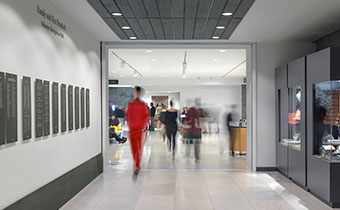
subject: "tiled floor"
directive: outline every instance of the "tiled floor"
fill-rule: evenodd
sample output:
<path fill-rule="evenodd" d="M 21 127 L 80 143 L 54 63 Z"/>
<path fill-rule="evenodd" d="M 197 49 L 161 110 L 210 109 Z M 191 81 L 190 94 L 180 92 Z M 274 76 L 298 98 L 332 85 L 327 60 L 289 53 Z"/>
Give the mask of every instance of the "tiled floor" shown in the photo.
<path fill-rule="evenodd" d="M 178 147 L 176 160 L 171 160 L 166 149 L 166 144 L 162 141 L 159 132 L 152 132 L 149 137 L 144 149 L 142 169 L 137 181 L 132 181 L 132 161 L 128 144 L 110 146 L 110 165 L 106 171 L 91 183 L 70 201 L 63 206 L 62 210 L 121 210 L 133 209 L 144 210 L 158 209 L 163 210 L 178 209 L 199 210 L 208 209 L 225 210 L 229 209 L 246 210 L 250 209 L 267 210 L 306 209 L 317 210 L 332 209 L 310 194 L 294 184 L 288 179 L 276 172 L 264 173 L 253 173 L 245 169 L 245 157 L 230 158 L 224 148 L 227 148 L 225 137 L 214 134 L 204 136 L 201 148 L 201 159 L 198 163 L 194 161 L 193 154 L 187 155 L 188 145 L 183 145 L 180 139 L 178 139 Z"/>

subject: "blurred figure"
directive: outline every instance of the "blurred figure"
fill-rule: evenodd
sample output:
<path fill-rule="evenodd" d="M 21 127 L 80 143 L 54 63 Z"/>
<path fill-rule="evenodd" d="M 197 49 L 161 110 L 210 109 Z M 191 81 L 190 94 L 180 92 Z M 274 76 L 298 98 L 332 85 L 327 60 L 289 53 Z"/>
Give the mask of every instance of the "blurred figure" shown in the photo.
<path fill-rule="evenodd" d="M 176 141 L 177 127 L 177 121 L 178 113 L 177 109 L 174 109 L 173 107 L 174 105 L 172 99 L 170 102 L 170 109 L 167 110 L 165 116 L 165 122 L 166 132 L 168 139 L 168 148 L 169 152 L 172 152 L 172 157 L 174 161 L 175 158 Z"/>
<path fill-rule="evenodd" d="M 163 142 L 165 141 L 166 135 L 166 128 L 165 124 L 166 112 L 167 111 L 165 107 L 165 104 L 164 106 L 163 104 L 162 109 L 160 116 L 161 128 L 161 133 L 163 138 Z"/>
<path fill-rule="evenodd" d="M 133 179 L 135 180 L 139 173 L 140 169 L 140 165 L 142 154 L 143 146 L 146 136 L 146 132 L 148 123 L 150 118 L 149 111 L 148 107 L 146 103 L 140 99 L 141 93 L 141 87 L 137 86 L 135 88 L 135 98 L 131 101 L 130 101 L 128 105 L 127 120 L 130 131 L 131 150 L 134 161 L 134 168 Z"/>
<path fill-rule="evenodd" d="M 184 138 L 188 140 L 187 143 L 191 144 L 192 143 L 194 144 L 195 156 L 197 162 L 200 158 L 200 150 L 201 138 L 202 130 L 200 127 L 200 122 L 199 117 L 200 119 L 200 113 L 198 109 L 193 106 L 189 108 L 186 121 L 185 122 L 184 126 L 186 130 L 185 131 Z M 188 145 L 187 148 L 187 156 L 191 155 L 190 154 L 190 145 Z M 199 99 L 195 99 L 195 106 L 199 106 Z"/>
<path fill-rule="evenodd" d="M 231 147 L 231 154 L 234 158 L 235 154 L 234 149 L 234 141 L 233 143 L 232 139 L 235 139 L 230 137 L 231 133 L 230 130 L 231 132 L 232 123 L 237 119 L 236 115 L 236 111 L 237 105 L 234 104 L 229 107 L 231 107 L 231 111 L 226 115 L 226 120 L 225 118 L 226 124 L 226 126 L 229 133 L 229 137 L 230 141 L 229 143 L 232 145 L 230 145 Z"/>
<path fill-rule="evenodd" d="M 123 107 L 119 106 L 114 110 L 114 114 L 116 118 L 118 118 L 119 121 L 123 123 L 121 124 L 125 124 L 125 113 L 122 108 Z"/>
<path fill-rule="evenodd" d="M 156 107 L 155 109 L 154 105 L 152 101 L 150 104 L 150 120 L 149 131 L 154 131 L 154 120 L 156 111 Z"/>
<path fill-rule="evenodd" d="M 186 119 L 188 111 L 188 107 L 186 105 L 185 107 L 184 105 L 183 110 L 181 114 L 181 121 L 183 125 L 184 123 L 184 122 Z"/>
<path fill-rule="evenodd" d="M 163 108 L 162 107 L 164 106 L 163 103 L 158 103 L 156 107 L 155 118 L 155 119 L 157 122 L 157 128 L 160 128 L 160 122 L 161 124 L 160 119 L 161 112 Z"/>
<path fill-rule="evenodd" d="M 108 106 L 109 110 L 108 108 L 109 112 L 109 117 L 111 117 L 114 113 L 113 109 L 112 108 L 113 102 L 111 101 L 109 101 L 109 106 L 108 104 L 109 108 Z"/>
<path fill-rule="evenodd" d="M 123 136 L 123 131 L 120 124 L 119 120 L 114 116 L 116 115 L 112 115 L 110 121 L 109 120 L 110 130 L 110 138 L 114 138 L 119 143 L 125 143 L 127 140 L 128 139 Z"/>

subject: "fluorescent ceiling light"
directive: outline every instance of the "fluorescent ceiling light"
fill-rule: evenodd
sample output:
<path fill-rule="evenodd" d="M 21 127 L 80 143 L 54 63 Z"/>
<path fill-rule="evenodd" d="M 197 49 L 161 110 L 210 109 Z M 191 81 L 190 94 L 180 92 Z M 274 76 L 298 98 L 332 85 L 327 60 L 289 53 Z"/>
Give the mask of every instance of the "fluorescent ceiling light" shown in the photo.
<path fill-rule="evenodd" d="M 128 38 L 131 40 L 136 40 L 138 38 L 134 36 L 133 36 Z"/>
<path fill-rule="evenodd" d="M 216 29 L 225 29 L 225 27 L 223 26 L 217 26 Z"/>
<path fill-rule="evenodd" d="M 153 51 L 150 50 L 146 50 L 147 53 L 151 53 Z"/>
<path fill-rule="evenodd" d="M 113 12 L 112 15 L 115 16 L 122 16 L 122 13 L 117 12 Z"/>
<path fill-rule="evenodd" d="M 230 12 L 225 12 L 221 14 L 224 16 L 232 16 L 232 13 Z"/>
<path fill-rule="evenodd" d="M 221 37 L 215 36 L 213 36 L 212 39 L 219 39 Z"/>
<path fill-rule="evenodd" d="M 123 26 L 122 29 L 124 30 L 128 30 L 132 28 L 128 26 L 127 26 Z"/>
<path fill-rule="evenodd" d="M 226 50 L 219 50 L 219 52 L 226 52 Z"/>

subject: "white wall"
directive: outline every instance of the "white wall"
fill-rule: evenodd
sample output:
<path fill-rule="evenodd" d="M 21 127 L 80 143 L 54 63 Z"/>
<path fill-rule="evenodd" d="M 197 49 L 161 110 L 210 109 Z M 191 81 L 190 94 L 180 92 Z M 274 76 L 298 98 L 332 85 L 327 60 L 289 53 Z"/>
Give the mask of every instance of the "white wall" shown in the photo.
<path fill-rule="evenodd" d="M 257 43 L 256 50 L 256 59 L 257 81 L 257 91 L 256 96 L 257 106 L 256 114 L 257 118 L 255 122 L 257 136 L 256 149 L 256 167 L 276 167 L 275 138 L 275 68 L 285 63 L 311 53 L 315 50 L 315 45 L 311 43 Z"/>
<path fill-rule="evenodd" d="M 17 74 L 18 78 L 18 142 L 0 147 L 0 209 L 2 209 L 88 160 L 101 153 L 100 129 L 100 94 L 101 96 L 99 61 L 99 42 L 78 26 L 46 0 L 1 0 L 0 5 L 0 71 Z M 37 78 L 90 89 L 91 126 L 88 128 L 71 131 L 37 139 L 35 138 L 34 119 L 34 81 Z M 31 77 L 32 97 L 32 139 L 24 142 L 22 141 L 21 79 L 23 75 Z M 59 38 L 48 32 L 40 26 L 41 17 L 37 13 L 37 4 L 67 24 L 67 36 L 63 39 Z"/>

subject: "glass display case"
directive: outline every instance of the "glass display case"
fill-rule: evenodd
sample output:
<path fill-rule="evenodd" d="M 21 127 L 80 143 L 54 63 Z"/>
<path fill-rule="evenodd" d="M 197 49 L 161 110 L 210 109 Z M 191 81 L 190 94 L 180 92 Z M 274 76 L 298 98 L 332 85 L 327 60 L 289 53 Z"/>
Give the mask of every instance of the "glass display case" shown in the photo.
<path fill-rule="evenodd" d="M 340 160 L 340 122 L 340 81 L 328 81 L 314 84 L 314 149 L 314 154 L 319 155 L 323 158 L 330 160 Z"/>

